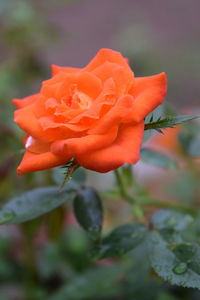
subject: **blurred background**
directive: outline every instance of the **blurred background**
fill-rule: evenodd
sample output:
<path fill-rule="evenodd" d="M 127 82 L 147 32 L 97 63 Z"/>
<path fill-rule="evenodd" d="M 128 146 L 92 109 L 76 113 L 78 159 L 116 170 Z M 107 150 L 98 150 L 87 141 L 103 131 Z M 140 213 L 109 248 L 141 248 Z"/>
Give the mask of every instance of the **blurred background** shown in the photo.
<path fill-rule="evenodd" d="M 169 87 L 167 98 L 173 109 L 186 114 L 197 114 L 200 110 L 200 24 L 199 20 L 200 0 L 153 0 L 149 1 L 143 0 L 50 0 L 46 1 L 32 0 L 0 0 L 0 150 L 0 200 L 2 204 L 10 198 L 33 187 L 53 184 L 53 175 L 48 171 L 29 174 L 21 178 L 16 175 L 15 170 L 21 158 L 21 139 L 23 134 L 12 122 L 14 109 L 11 103 L 11 98 L 21 98 L 37 92 L 42 81 L 50 77 L 50 64 L 57 64 L 63 66 L 84 67 L 100 48 L 111 48 L 120 52 L 128 58 L 136 76 L 147 76 L 166 71 L 169 81 Z M 162 285 L 160 279 L 149 277 L 149 269 L 141 270 L 144 281 L 139 282 L 133 271 L 122 288 L 116 292 L 116 282 L 118 275 L 107 286 L 103 279 L 107 276 L 112 278 L 111 273 L 101 269 L 100 273 L 90 274 L 91 264 L 94 271 L 97 264 L 93 265 L 87 257 L 88 241 L 81 229 L 76 225 L 70 210 L 65 215 L 57 233 L 52 237 L 48 235 L 47 228 L 43 226 L 34 240 L 34 246 L 26 242 L 26 228 L 33 227 L 29 223 L 21 226 L 2 226 L 0 230 L 0 300 L 37 299 L 48 299 L 48 295 L 61 287 L 64 282 L 69 282 L 68 297 L 57 299 L 146 299 L 150 300 L 199 299 L 199 292 L 185 292 L 184 296 L 180 290 Z M 136 174 L 152 192 L 167 199 L 184 197 L 184 201 L 188 202 L 195 198 L 198 192 L 199 173 L 198 168 L 191 167 L 190 153 L 181 154 L 178 138 L 178 132 L 173 131 L 168 140 L 153 140 L 148 143 L 153 147 L 168 153 L 179 161 L 188 160 L 189 170 L 186 166 L 179 177 L 179 182 L 174 181 L 178 174 L 171 171 L 170 175 L 164 170 L 149 168 L 142 163 L 137 165 Z M 118 203 L 118 207 L 107 201 L 108 209 L 105 224 L 108 228 L 131 218 L 127 206 Z M 34 275 L 28 282 L 23 278 L 28 276 L 25 248 L 37 247 L 37 271 L 39 275 L 38 283 L 32 288 L 31 279 L 34 283 Z M 89 174 L 88 182 L 101 190 L 106 186 L 107 178 L 112 181 L 112 175 Z M 90 294 L 76 294 L 82 277 L 86 279 L 86 291 L 91 289 L 89 282 L 95 275 L 94 287 Z M 133 270 L 137 270 L 140 253 L 132 254 L 124 260 L 127 264 L 134 259 Z M 51 217 L 58 222 L 64 211 L 58 209 L 54 215 L 50 215 L 41 224 L 51 224 Z M 153 174 L 154 181 L 150 181 L 145 174 Z M 153 295 L 143 293 L 150 286 Z M 100 289 L 95 288 L 99 281 L 104 282 Z M 109 265 L 114 263 L 108 261 L 98 264 Z M 170 184 L 169 177 L 173 178 L 173 190 Z M 103 288 L 108 294 L 99 294 Z M 157 183 L 158 190 L 152 182 Z M 117 274 L 114 269 L 113 274 Z"/>

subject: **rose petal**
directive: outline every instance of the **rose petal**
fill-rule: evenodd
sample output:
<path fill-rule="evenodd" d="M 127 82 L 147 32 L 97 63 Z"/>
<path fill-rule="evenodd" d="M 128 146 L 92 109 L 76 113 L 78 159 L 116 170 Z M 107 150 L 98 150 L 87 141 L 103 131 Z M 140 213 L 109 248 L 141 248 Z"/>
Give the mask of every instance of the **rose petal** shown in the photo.
<path fill-rule="evenodd" d="M 145 77 L 135 78 L 133 86 L 133 88 L 128 92 L 133 95 L 135 99 L 132 113 L 129 118 L 129 122 L 130 120 L 134 121 L 139 122 L 144 119 L 147 115 L 163 102 L 166 94 L 167 88 L 167 81 L 166 74 L 164 73 L 160 73 L 160 74 L 152 76 Z"/>
<path fill-rule="evenodd" d="M 77 133 L 75 132 L 80 132 L 84 131 L 88 129 L 88 125 L 86 124 L 72 124 L 57 122 L 54 121 L 53 117 L 43 117 L 38 120 L 38 121 L 41 125 L 42 129 L 46 131 L 49 129 L 56 129 L 56 131 L 60 131 L 58 130 L 60 129 L 62 133 L 62 137 L 58 139 L 60 139 L 64 137 L 68 137 L 68 135 L 70 132 L 75 135 Z M 55 133 L 54 138 L 58 138 L 55 131 Z"/>
<path fill-rule="evenodd" d="M 124 95 L 126 96 L 122 96 L 112 108 L 99 120 L 93 128 L 89 129 L 88 133 L 91 134 L 101 134 L 105 133 L 108 129 L 121 122 L 123 118 L 124 118 L 131 113 L 129 112 L 132 111 L 133 102 L 134 100 L 132 96 L 130 95 Z"/>
<path fill-rule="evenodd" d="M 102 83 L 100 79 L 93 74 L 88 72 L 83 72 L 79 74 L 77 82 L 77 87 L 78 91 L 81 91 L 89 96 L 93 99 L 94 99 L 98 96 L 102 89 Z"/>
<path fill-rule="evenodd" d="M 73 85 L 74 86 L 76 86 L 77 91 L 80 91 L 84 93 L 93 99 L 94 99 L 98 96 L 102 89 L 102 81 L 93 74 L 88 72 L 67 73 L 59 72 L 59 73 L 50 79 L 43 82 L 43 85 L 41 90 L 41 94 L 48 98 L 54 98 L 59 99 L 64 96 L 71 95 Z"/>
<path fill-rule="evenodd" d="M 85 68 L 85 70 L 89 71 L 93 71 L 94 70 L 98 67 L 102 65 L 103 63 L 107 61 L 113 63 L 115 63 L 119 65 L 127 68 L 130 69 L 126 59 L 118 52 L 110 49 L 102 48 L 104 49 L 99 50 L 96 55 Z"/>
<path fill-rule="evenodd" d="M 35 139 L 31 136 L 26 136 L 26 138 L 24 140 L 24 145 L 26 149 L 30 152 L 35 153 L 41 153 L 48 152 L 50 149 L 50 143 L 44 143 L 43 141 Z"/>
<path fill-rule="evenodd" d="M 108 80 L 106 79 L 112 78 L 114 83 L 115 83 L 115 94 L 120 95 L 127 93 L 133 83 L 134 78 L 134 74 L 131 70 L 130 68 L 120 66 L 117 64 L 111 63 L 106 61 L 106 62 L 101 65 L 92 72 L 103 81 Z"/>
<path fill-rule="evenodd" d="M 111 78 L 111 75 L 115 69 L 119 67 L 119 65 L 115 63 L 112 63 L 108 61 L 105 61 L 103 64 L 94 69 L 93 74 L 99 78 L 104 82 L 110 78 Z"/>
<path fill-rule="evenodd" d="M 104 48 L 98 51 L 96 55 L 85 68 L 77 68 L 65 67 L 61 67 L 56 65 L 52 65 L 52 74 L 55 75 L 59 73 L 59 72 L 72 73 L 80 72 L 85 71 L 92 71 L 102 65 L 103 63 L 108 62 L 123 66 L 124 67 L 131 69 L 130 68 L 128 64 L 127 58 L 124 58 L 119 52 Z"/>
<path fill-rule="evenodd" d="M 110 78 L 105 82 L 102 90 L 100 94 L 95 101 L 93 101 L 89 109 L 87 110 L 83 113 L 69 121 L 70 124 L 76 124 L 80 122 L 86 124 L 92 120 L 90 119 L 99 119 L 104 113 L 108 111 L 110 107 L 114 104 L 116 100 L 115 93 L 115 85 L 114 81 Z"/>
<path fill-rule="evenodd" d="M 71 73 L 79 72 L 82 70 L 78 68 L 67 67 L 63 67 L 52 64 L 51 67 L 53 77 L 54 76 L 58 73 L 60 72 Z"/>
<path fill-rule="evenodd" d="M 26 151 L 20 164 L 17 169 L 17 171 L 18 175 L 22 175 L 28 172 L 32 172 L 44 170 L 50 168 L 51 168 L 64 164 L 70 160 L 72 158 L 67 156 L 63 157 L 59 157 L 54 154 L 50 152 L 39 154 L 32 153 L 28 151 Z"/>
<path fill-rule="evenodd" d="M 20 109 L 33 103 L 38 99 L 39 94 L 36 94 L 29 96 L 22 99 L 13 99 L 12 101 L 15 106 Z"/>
<path fill-rule="evenodd" d="M 51 151 L 56 154 L 59 155 L 64 155 L 65 153 L 73 156 L 74 157 L 79 154 L 81 154 L 99 149 L 100 149 L 109 145 L 116 139 L 118 129 L 116 125 L 115 127 L 111 128 L 106 134 L 102 135 L 88 135 L 83 137 L 77 138 L 73 138 L 54 142 L 51 146 Z"/>
<path fill-rule="evenodd" d="M 28 133 L 28 135 L 32 136 L 37 139 L 46 140 L 46 138 L 39 123 L 34 114 L 35 104 L 30 104 L 32 105 L 25 106 L 25 107 L 15 111 L 14 114 L 14 120 L 18 125 L 21 129 Z"/>
<path fill-rule="evenodd" d="M 54 122 L 50 117 L 38 118 L 40 119 L 37 118 L 35 112 L 34 114 L 35 108 L 35 104 L 32 104 L 16 111 L 15 110 L 14 116 L 14 120 L 22 130 L 23 130 L 36 139 L 40 140 L 47 143 L 55 140 L 56 139 L 61 139 L 73 136 L 75 135 L 76 137 L 76 132 L 73 131 L 83 131 L 89 128 L 85 127 L 87 128 L 81 128 L 81 126 L 76 126 L 59 123 Z"/>
<path fill-rule="evenodd" d="M 84 154 L 77 155 L 76 159 L 80 165 L 88 169 L 103 173 L 116 169 L 126 163 L 135 164 L 139 160 L 140 154 L 140 149 L 142 141 L 144 130 L 144 122 L 139 122 L 141 123 L 135 125 L 131 124 L 126 124 L 121 127 L 117 138 L 115 142 L 110 146 L 96 151 L 92 151 Z"/>
<path fill-rule="evenodd" d="M 130 69 L 121 67 L 119 67 L 115 69 L 112 74 L 112 79 L 114 80 L 116 88 L 116 94 L 119 96 L 121 96 L 128 93 L 128 91 L 132 85 L 134 81 L 134 74 Z"/>

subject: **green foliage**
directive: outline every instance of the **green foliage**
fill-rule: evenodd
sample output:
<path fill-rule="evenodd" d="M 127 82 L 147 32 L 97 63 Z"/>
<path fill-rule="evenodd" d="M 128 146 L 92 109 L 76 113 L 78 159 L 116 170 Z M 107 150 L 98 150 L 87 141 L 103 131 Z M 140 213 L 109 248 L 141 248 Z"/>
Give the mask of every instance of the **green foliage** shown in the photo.
<path fill-rule="evenodd" d="M 109 257 L 120 256 L 133 249 L 139 245 L 143 240 L 145 237 L 147 230 L 146 226 L 142 225 L 144 224 L 140 224 L 134 223 L 136 224 L 125 224 L 120 226 L 116 228 L 106 237 L 97 245 L 93 251 L 92 256 L 99 259 L 105 258 Z"/>
<path fill-rule="evenodd" d="M 157 273 L 165 280 L 170 282 L 170 283 L 179 285 L 185 287 L 200 288 L 199 284 L 200 280 L 200 247 L 194 244 L 190 244 L 184 243 L 175 245 L 174 247 L 165 241 L 161 235 L 157 232 L 153 232 L 150 239 L 149 244 L 150 250 L 150 258 L 152 266 Z M 191 254 L 183 254 L 188 252 Z M 176 252 L 177 249 L 178 255 Z"/>
<path fill-rule="evenodd" d="M 151 222 L 152 224 L 154 229 L 159 230 L 157 231 L 168 229 L 178 232 L 182 231 L 188 227 L 194 220 L 194 219 L 191 215 L 185 214 L 179 213 L 181 212 L 176 212 L 168 210 L 158 210 L 152 217 Z"/>
<path fill-rule="evenodd" d="M 154 165 L 160 167 L 169 169 L 173 169 L 177 167 L 177 163 L 172 159 L 166 155 L 150 149 L 146 148 L 142 148 L 141 151 L 141 160 L 146 163 Z"/>
<path fill-rule="evenodd" d="M 123 269 L 118 266 L 112 266 L 108 267 L 104 266 L 105 267 L 100 267 L 93 269 L 87 271 L 81 275 L 71 279 L 66 286 L 63 286 L 56 294 L 49 298 L 49 300 L 63 300 L 68 299 L 73 300 L 106 299 L 108 297 L 112 297 L 117 295 L 119 291 L 117 284 L 121 277 Z"/>
<path fill-rule="evenodd" d="M 199 118 L 199 116 L 188 115 L 184 116 L 175 116 L 163 118 L 158 118 L 155 122 L 152 115 L 152 117 L 148 123 L 145 123 L 145 130 L 148 130 L 153 129 L 157 130 L 157 131 L 162 133 L 162 130 L 160 129 L 168 128 L 172 128 L 176 125 Z"/>
<path fill-rule="evenodd" d="M 16 226 L 1 226 L 0 245 L 0 291 L 1 299 L 42 299 L 63 300 L 70 299 L 145 300 L 200 300 L 200 255 L 199 246 L 200 242 L 199 193 L 199 182 L 200 176 L 199 165 L 191 159 L 200 155 L 199 126 L 196 121 L 183 126 L 178 138 L 184 157 L 176 171 L 176 178 L 166 175 L 163 179 L 162 188 L 156 173 L 144 183 L 144 187 L 137 183 L 132 166 L 124 165 L 119 173 L 121 177 L 121 191 L 116 185 L 112 186 L 112 178 L 108 176 L 111 200 L 107 198 L 108 193 L 104 191 L 100 194 L 105 204 L 104 219 L 104 232 L 102 233 L 103 210 L 98 190 L 86 187 L 91 177 L 87 180 L 85 170 L 81 167 L 73 169 L 65 188 L 61 192 L 57 187 L 61 185 L 67 169 L 57 168 L 43 172 L 38 172 L 19 177 L 15 174 L 21 150 L 21 133 L 11 122 L 14 113 L 9 99 L 16 97 L 21 97 L 35 92 L 40 81 L 49 77 L 48 59 L 43 59 L 47 49 L 54 47 L 58 29 L 47 21 L 57 5 L 65 6 L 64 1 L 50 1 L 48 9 L 42 4 L 20 0 L 9 0 L 0 2 L 1 26 L 1 38 L 3 60 L 0 72 L 1 123 L 0 130 L 1 155 L 0 162 L 0 224 L 24 223 Z M 164 129 L 197 118 L 196 116 L 175 116 L 173 110 L 165 105 L 161 105 L 146 117 L 145 124 L 145 139 L 156 130 L 160 132 Z M 168 169 L 177 167 L 176 162 L 162 153 L 145 148 L 141 152 L 142 161 Z M 74 214 L 83 230 L 74 222 L 74 216 L 69 205 L 64 204 L 74 199 Z M 155 195 L 164 195 L 166 201 L 155 200 Z M 159 211 L 159 207 L 172 207 L 175 211 L 165 210 Z M 192 212 L 192 215 L 179 213 L 178 210 Z M 152 207 L 158 210 L 151 219 Z M 4 201 L 16 194 L 22 194 L 6 202 Z M 195 289 L 182 289 L 182 286 L 197 288 Z M 139 61 L 144 63 L 144 58 L 140 54 Z M 128 49 L 130 49 L 130 39 L 128 39 Z M 188 60 L 191 67 L 191 54 Z M 161 278 L 169 282 L 164 284 Z M 166 181 L 169 186 L 167 194 Z M 58 186 L 51 186 L 53 182 Z M 155 181 L 150 180 L 155 176 Z M 153 60 L 151 65 L 155 67 Z"/>
<path fill-rule="evenodd" d="M 84 188 L 79 190 L 74 200 L 74 212 L 77 219 L 80 225 L 87 231 L 91 238 L 95 240 L 99 238 L 101 233 L 103 217 L 103 209 L 100 197 L 99 196 L 95 190 L 91 188 Z"/>
<path fill-rule="evenodd" d="M 168 211 L 159 211 L 153 216 L 152 221 L 153 230 L 148 237 L 148 241 L 149 255 L 152 267 L 154 268 L 155 272 L 165 280 L 170 282 L 170 283 L 185 287 L 200 288 L 200 246 L 197 244 L 188 242 L 183 239 L 182 233 L 192 221 L 190 216 Z"/>
<path fill-rule="evenodd" d="M 66 189 L 60 192 L 57 187 L 53 187 L 49 186 L 49 187 L 36 188 L 10 200 L 5 204 L 3 206 L 0 211 L 0 224 L 10 224 L 19 223 L 31 220 L 48 212 L 63 204 L 67 201 L 72 200 L 75 194 L 73 190 Z"/>
<path fill-rule="evenodd" d="M 87 177 L 86 170 L 80 167 L 75 170 L 71 179 L 66 183 L 68 188 L 70 187 L 71 188 L 77 189 L 84 185 L 86 181 Z M 57 184 L 59 187 L 63 181 L 66 174 L 66 172 L 65 167 L 58 167 L 52 169 L 52 178 L 56 185 Z"/>
<path fill-rule="evenodd" d="M 184 152 L 190 156 L 196 157 L 200 156 L 200 128 L 199 124 L 186 124 L 181 131 L 178 138 L 179 138 L 180 145 L 181 145 Z"/>

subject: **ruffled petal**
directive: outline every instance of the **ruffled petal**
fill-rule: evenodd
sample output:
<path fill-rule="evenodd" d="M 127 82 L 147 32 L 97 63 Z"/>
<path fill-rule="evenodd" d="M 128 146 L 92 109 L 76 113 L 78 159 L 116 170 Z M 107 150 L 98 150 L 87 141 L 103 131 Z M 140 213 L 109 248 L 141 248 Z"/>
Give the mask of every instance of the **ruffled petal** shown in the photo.
<path fill-rule="evenodd" d="M 54 98 L 59 99 L 67 95 L 70 95 L 72 91 L 72 86 L 76 86 L 77 90 L 82 92 L 94 99 L 98 96 L 102 89 L 102 83 L 100 79 L 93 74 L 88 72 L 67 73 L 59 72 L 59 73 L 50 79 L 43 82 L 41 93 L 43 95 L 47 98 Z"/>
<path fill-rule="evenodd" d="M 147 115 L 163 102 L 166 94 L 167 88 L 167 81 L 166 74 L 164 73 L 160 73 L 160 74 L 152 76 L 145 77 L 135 78 L 133 86 L 129 93 L 133 95 L 135 99 L 132 113 L 130 116 L 130 120 L 133 121 L 139 122 L 144 119 Z"/>
<path fill-rule="evenodd" d="M 140 149 L 144 132 L 144 122 L 139 123 L 134 125 L 132 124 L 128 124 L 124 125 L 120 128 L 118 136 L 114 143 L 110 146 L 96 151 L 92 151 L 84 154 L 77 155 L 76 159 L 80 165 L 88 169 L 98 172 L 104 173 L 118 168 L 126 163 L 135 164 L 139 160 L 140 156 Z"/>
<path fill-rule="evenodd" d="M 39 171 L 58 166 L 64 164 L 70 160 L 72 158 L 70 157 L 64 156 L 66 157 L 60 157 L 50 152 L 43 153 L 39 154 L 32 153 L 28 151 L 26 151 L 22 160 L 20 164 L 17 169 L 17 171 L 18 175 L 22 175 L 26 173 L 31 172 Z"/>
<path fill-rule="evenodd" d="M 36 94 L 29 96 L 22 99 L 13 99 L 12 102 L 18 109 L 22 108 L 29 105 L 33 103 L 38 99 L 39 95 L 40 94 Z"/>
<path fill-rule="evenodd" d="M 47 143 L 55 140 L 56 139 L 61 139 L 79 135 L 79 132 L 86 130 L 89 127 L 83 128 L 83 126 L 74 126 L 69 124 L 58 123 L 54 122 L 52 118 L 50 117 L 46 117 L 40 118 L 38 119 L 35 113 L 35 106 L 36 105 L 32 104 L 16 111 L 15 110 L 14 116 L 14 120 L 22 130 L 24 130 L 27 134 L 31 136 L 37 140 L 40 140 Z"/>
<path fill-rule="evenodd" d="M 85 153 L 99 149 L 106 147 L 112 143 L 116 138 L 117 136 L 118 128 L 116 127 L 112 127 L 106 134 L 102 135 L 89 135 L 82 137 L 63 140 L 57 141 L 51 144 L 51 151 L 57 155 L 65 155 L 63 154 L 72 155 L 74 158 L 77 155 Z"/>
<path fill-rule="evenodd" d="M 81 91 L 89 96 L 93 99 L 95 99 L 100 93 L 102 89 L 102 83 L 100 79 L 93 74 L 88 72 L 83 72 L 79 74 L 77 82 L 77 87 L 78 91 Z"/>
<path fill-rule="evenodd" d="M 94 70 L 106 62 L 114 63 L 115 64 L 120 65 L 127 68 L 127 66 L 130 70 L 130 68 L 128 64 L 128 60 L 122 56 L 119 52 L 111 50 L 111 49 L 102 48 L 102 49 L 98 51 L 96 55 L 85 68 L 77 68 L 65 67 L 61 67 L 56 65 L 52 65 L 52 74 L 55 75 L 59 73 L 59 72 L 72 73 L 80 72 L 85 71 L 92 71 Z"/>
<path fill-rule="evenodd" d="M 61 72 L 68 73 L 72 73 L 79 72 L 82 70 L 78 68 L 67 67 L 63 67 L 52 64 L 51 66 L 52 74 L 54 77 L 57 73 Z"/>
<path fill-rule="evenodd" d="M 80 132 L 84 131 L 88 129 L 88 125 L 86 124 L 72 124 L 57 122 L 54 121 L 52 117 L 43 117 L 38 120 L 38 121 L 45 132 L 49 129 L 54 129 L 59 132 L 59 130 L 61 130 L 63 137 L 68 137 L 68 134 L 76 134 L 76 132 Z M 56 131 L 54 137 L 57 138 Z M 70 130 L 70 132 L 68 131 Z M 59 139 L 61 139 L 60 137 Z"/>
<path fill-rule="evenodd" d="M 112 63 L 108 61 L 105 61 L 102 65 L 98 66 L 95 70 L 94 68 L 93 74 L 99 78 L 104 82 L 110 78 L 111 78 L 111 75 L 115 69 L 119 67 L 120 66 L 115 63 Z"/>
<path fill-rule="evenodd" d="M 112 108 L 97 122 L 95 126 L 88 131 L 89 134 L 102 134 L 106 132 L 107 132 L 107 130 L 115 125 L 119 125 L 119 124 L 132 110 L 133 103 L 134 99 L 131 95 L 124 95 L 126 96 L 122 96 Z"/>
<path fill-rule="evenodd" d="M 105 82 L 102 90 L 100 94 L 95 101 L 94 100 L 88 110 L 69 121 L 70 124 L 75 124 L 81 122 L 81 124 L 86 124 L 89 122 L 90 126 L 91 124 L 92 119 L 97 120 L 109 110 L 111 106 L 113 106 L 116 101 L 115 86 L 114 80 L 110 78 Z"/>
<path fill-rule="evenodd" d="M 128 65 L 127 61 L 119 52 L 111 50 L 111 49 L 102 48 L 102 49 L 98 51 L 96 55 L 85 68 L 85 70 L 89 71 L 93 71 L 94 70 L 107 61 L 113 63 L 115 63 L 122 66 L 130 69 L 129 65 Z"/>
<path fill-rule="evenodd" d="M 38 121 L 34 114 L 35 106 L 34 104 L 30 104 L 32 105 L 25 106 L 25 107 L 15 111 L 14 114 L 14 120 L 18 125 L 21 129 L 28 133 L 28 135 L 32 136 L 37 139 L 46 140 L 46 138 Z"/>
<path fill-rule="evenodd" d="M 115 85 L 115 94 L 119 96 L 123 95 L 121 94 L 126 94 L 133 84 L 134 77 L 134 73 L 132 72 L 130 68 L 125 67 L 117 65 L 118 64 L 107 62 L 107 61 L 101 65 L 93 71 L 93 75 L 94 74 L 104 82 L 110 78 L 112 78 L 113 81 Z"/>
<path fill-rule="evenodd" d="M 112 78 L 115 83 L 116 89 L 116 94 L 119 96 L 121 96 L 125 94 L 128 94 L 128 90 L 130 89 L 133 84 L 134 80 L 134 74 L 130 69 L 117 66 L 119 67 L 115 69 L 112 74 Z"/>

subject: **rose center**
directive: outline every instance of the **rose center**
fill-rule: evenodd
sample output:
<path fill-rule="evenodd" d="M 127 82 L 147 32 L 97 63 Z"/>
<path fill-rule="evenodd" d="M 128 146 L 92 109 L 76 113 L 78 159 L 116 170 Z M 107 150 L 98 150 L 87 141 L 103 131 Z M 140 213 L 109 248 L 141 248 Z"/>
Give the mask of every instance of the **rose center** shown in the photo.
<path fill-rule="evenodd" d="M 78 91 L 76 87 L 73 87 L 70 95 L 66 96 L 65 95 L 62 99 L 69 108 L 74 109 L 84 109 L 82 110 L 88 109 L 91 105 L 92 101 L 91 97 L 84 93 L 85 92 L 79 91 Z"/>

